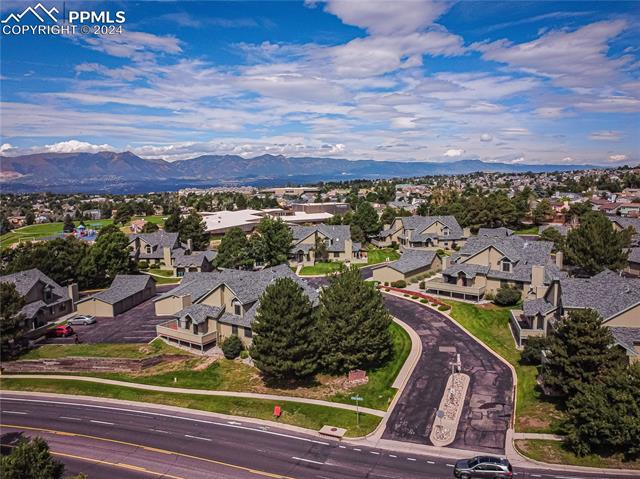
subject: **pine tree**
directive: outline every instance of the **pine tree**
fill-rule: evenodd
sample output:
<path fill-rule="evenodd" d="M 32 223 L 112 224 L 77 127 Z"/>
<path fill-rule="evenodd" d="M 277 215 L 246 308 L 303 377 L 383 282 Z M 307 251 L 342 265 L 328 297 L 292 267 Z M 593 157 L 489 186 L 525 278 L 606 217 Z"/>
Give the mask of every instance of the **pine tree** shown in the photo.
<path fill-rule="evenodd" d="M 318 314 L 323 344 L 323 355 L 322 360 L 324 367 L 328 372 L 336 374 L 359 368 L 368 369 L 379 366 L 389 359 L 392 352 L 392 346 L 389 328 L 391 319 L 385 307 L 381 293 L 372 284 L 364 281 L 358 268 L 354 267 L 332 277 L 329 286 L 322 289 Z"/>
<path fill-rule="evenodd" d="M 74 231 L 75 227 L 75 225 L 72 219 L 69 215 L 65 215 L 64 219 L 63 220 L 63 232 L 66 233 L 70 233 Z"/>
<path fill-rule="evenodd" d="M 187 242 L 187 240 L 191 240 L 193 249 L 197 251 L 206 249 L 209 245 L 209 237 L 207 233 L 201 216 L 195 212 L 193 212 L 181 221 L 179 229 L 180 235 L 179 234 L 181 242 Z"/>
<path fill-rule="evenodd" d="M 13 350 L 11 343 L 20 337 L 22 333 L 21 322 L 25 319 L 19 313 L 24 304 L 24 299 L 17 291 L 13 283 L 6 283 L 4 282 L 0 284 L 0 305 L 3 305 L 0 309 L 0 352 L 3 359 L 11 357 Z"/>
<path fill-rule="evenodd" d="M 554 215 L 554 211 L 549 200 L 545 198 L 543 199 L 537 204 L 532 213 L 532 218 L 535 225 L 539 225 L 543 223 L 548 219 Z"/>
<path fill-rule="evenodd" d="M 378 214 L 369 202 L 365 201 L 361 201 L 358 205 L 356 210 L 353 216 L 352 225 L 360 228 L 366 237 L 375 235 L 379 233 L 381 229 L 381 225 L 379 219 Z"/>
<path fill-rule="evenodd" d="M 175 208 L 169 215 L 165 221 L 164 228 L 167 232 L 171 233 L 180 232 L 181 218 L 179 209 Z"/>
<path fill-rule="evenodd" d="M 578 392 L 567 401 L 567 419 L 564 425 L 567 436 L 566 445 L 574 452 L 579 455 L 594 453 L 608 454 L 619 452 L 623 454 L 630 460 L 640 457 L 640 365 L 636 364 L 629 367 L 615 368 L 603 377 L 602 381 L 584 384 Z"/>
<path fill-rule="evenodd" d="M 219 268 L 247 269 L 253 266 L 254 262 L 249 253 L 249 244 L 245 234 L 240 228 L 234 227 L 229 230 L 222 239 L 218 250 L 218 254 L 214 261 L 214 265 Z"/>
<path fill-rule="evenodd" d="M 580 226 L 568 233 L 566 241 L 566 251 L 568 259 L 574 264 L 590 274 L 595 274 L 602 271 L 606 268 L 614 270 L 619 270 L 625 267 L 627 263 L 630 235 L 629 231 L 615 231 L 611 222 L 606 216 L 598 212 L 590 212 L 582 215 Z"/>
<path fill-rule="evenodd" d="M 259 370 L 268 378 L 280 380 L 296 380 L 310 377 L 316 372 L 318 361 L 318 332 L 311 303 L 301 287 L 292 278 L 280 278 L 266 288 L 260 299 L 260 303 L 253 326 L 254 337 L 251 349 L 251 356 Z"/>
<path fill-rule="evenodd" d="M 617 348 L 611 348 L 614 339 L 609 329 L 602 325 L 602 319 L 596 311 L 590 310 L 571 311 L 566 319 L 562 319 L 557 323 L 556 330 L 550 340 L 548 357 L 543 367 L 543 376 L 546 385 L 558 391 L 567 397 L 579 390 L 581 385 L 595 381 L 604 374 L 624 361 L 624 354 Z"/>

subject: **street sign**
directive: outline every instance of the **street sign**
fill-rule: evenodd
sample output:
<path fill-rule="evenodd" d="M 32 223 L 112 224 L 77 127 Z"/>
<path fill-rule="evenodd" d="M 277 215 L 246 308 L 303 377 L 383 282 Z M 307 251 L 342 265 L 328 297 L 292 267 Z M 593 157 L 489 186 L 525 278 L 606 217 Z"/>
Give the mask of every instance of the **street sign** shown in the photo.
<path fill-rule="evenodd" d="M 363 399 L 362 397 L 358 396 L 353 396 L 352 395 L 351 400 L 358 401 L 362 401 Z"/>

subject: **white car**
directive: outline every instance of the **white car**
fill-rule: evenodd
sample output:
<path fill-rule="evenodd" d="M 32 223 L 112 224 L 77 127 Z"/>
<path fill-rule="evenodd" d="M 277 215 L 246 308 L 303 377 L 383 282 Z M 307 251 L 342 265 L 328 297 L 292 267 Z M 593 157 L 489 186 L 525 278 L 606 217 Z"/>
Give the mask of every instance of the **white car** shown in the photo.
<path fill-rule="evenodd" d="M 90 315 L 79 315 L 67 321 L 69 322 L 66 322 L 71 325 L 87 325 L 95 323 L 96 321 L 95 317 Z"/>

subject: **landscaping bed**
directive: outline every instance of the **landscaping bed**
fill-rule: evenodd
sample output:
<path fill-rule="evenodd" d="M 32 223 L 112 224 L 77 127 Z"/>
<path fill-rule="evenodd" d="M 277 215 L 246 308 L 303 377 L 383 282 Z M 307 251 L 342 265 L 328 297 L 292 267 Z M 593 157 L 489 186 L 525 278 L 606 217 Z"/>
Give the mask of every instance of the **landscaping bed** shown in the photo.
<path fill-rule="evenodd" d="M 614 455 L 607 457 L 597 455 L 577 456 L 571 452 L 563 448 L 562 442 L 549 440 L 515 440 L 515 447 L 524 455 L 535 460 L 548 463 L 603 468 L 616 468 L 640 470 L 640 461 L 625 461 L 621 455 Z"/>
<path fill-rule="evenodd" d="M 376 428 L 381 418 L 360 413 L 358 426 L 355 412 L 346 410 L 309 404 L 241 398 L 169 393 L 150 391 L 142 391 L 137 389 L 94 383 L 87 383 L 70 380 L 36 379 L 21 379 L 4 377 L 2 383 L 2 390 L 35 391 L 138 401 L 182 407 L 251 418 L 274 420 L 273 411 L 276 404 L 282 407 L 282 415 L 276 422 L 317 430 L 326 425 L 347 428 L 347 437 L 356 437 L 368 434 Z"/>

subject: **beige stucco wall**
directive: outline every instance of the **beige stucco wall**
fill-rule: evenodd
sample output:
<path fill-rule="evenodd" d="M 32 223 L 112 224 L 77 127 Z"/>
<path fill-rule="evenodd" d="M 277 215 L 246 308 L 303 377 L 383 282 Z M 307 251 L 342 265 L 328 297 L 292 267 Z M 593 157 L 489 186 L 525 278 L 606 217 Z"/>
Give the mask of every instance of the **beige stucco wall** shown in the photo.
<path fill-rule="evenodd" d="M 232 326 L 228 324 L 218 323 L 218 330 L 220 344 L 225 338 L 232 336 Z M 240 326 L 238 328 L 238 336 L 241 340 L 245 347 L 250 347 L 252 343 L 252 338 L 245 337 L 244 328 Z"/>
<path fill-rule="evenodd" d="M 497 270 L 499 269 L 499 261 L 503 258 L 503 254 L 494 248 L 490 247 L 484 250 L 473 256 L 468 258 L 464 263 L 481 265 L 490 267 L 490 269 Z"/>
<path fill-rule="evenodd" d="M 164 298 L 155 302 L 155 314 L 158 316 L 174 315 L 175 314 L 191 304 L 190 297 L 181 297 L 169 296 L 171 297 Z"/>
<path fill-rule="evenodd" d="M 101 317 L 113 317 L 115 316 L 113 308 L 113 305 L 104 302 L 93 298 L 77 303 L 77 312 L 80 314 L 84 314 Z"/>
<path fill-rule="evenodd" d="M 640 303 L 638 305 L 607 321 L 604 324 L 611 327 L 621 327 L 619 326 L 627 327 L 640 328 Z"/>
<path fill-rule="evenodd" d="M 382 266 L 384 267 L 377 268 L 373 270 L 373 279 L 382 283 L 387 282 L 391 283 L 396 281 L 405 279 L 404 275 L 388 266 Z"/>

